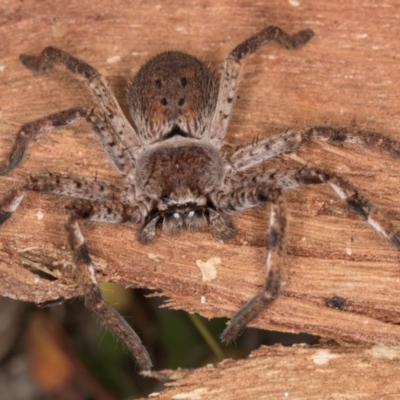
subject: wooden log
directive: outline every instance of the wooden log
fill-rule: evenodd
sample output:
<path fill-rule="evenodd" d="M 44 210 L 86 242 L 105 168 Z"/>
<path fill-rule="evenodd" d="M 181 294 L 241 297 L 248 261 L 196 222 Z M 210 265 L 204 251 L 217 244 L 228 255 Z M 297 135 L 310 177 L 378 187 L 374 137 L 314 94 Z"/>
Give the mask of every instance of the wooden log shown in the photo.
<path fill-rule="evenodd" d="M 369 399 L 388 398 L 397 398 L 400 388 L 398 376 L 400 369 L 399 361 L 400 357 L 399 348 L 393 349 L 378 345 L 370 347 L 357 347 L 341 348 L 335 347 L 317 348 L 290 348 L 279 346 L 263 347 L 256 351 L 246 360 L 226 360 L 218 365 L 210 365 L 191 371 L 154 371 L 147 375 L 166 378 L 170 375 L 177 381 L 166 384 L 167 388 L 161 393 L 155 393 L 147 398 L 166 399 L 212 399 L 231 400 L 260 399 L 264 400 L 287 399 L 338 399 L 365 398 Z"/>
<path fill-rule="evenodd" d="M 10 0 L 0 11 L 0 161 L 7 158 L 20 124 L 77 105 L 92 105 L 93 101 L 82 82 L 54 74 L 35 76 L 18 62 L 20 53 L 38 54 L 46 45 L 55 45 L 90 63 L 106 76 L 126 113 L 125 87 L 127 80 L 155 53 L 170 49 L 186 51 L 210 63 L 218 72 L 225 57 L 239 42 L 268 25 L 277 25 L 291 33 L 307 28 L 314 30 L 316 36 L 300 51 L 289 52 L 276 45 L 268 46 L 246 60 L 234 113 L 226 140 L 228 150 L 289 128 L 313 125 L 354 126 L 382 133 L 400 141 L 398 107 L 400 51 L 400 8 L 395 0 L 376 3 L 299 1 L 273 1 L 256 3 L 220 0 L 213 2 L 153 2 L 125 1 L 103 2 L 87 8 L 75 0 L 59 3 Z M 328 187 L 309 187 L 286 192 L 289 213 L 286 266 L 286 282 L 279 300 L 250 324 L 255 327 L 291 332 L 304 332 L 329 338 L 392 345 L 400 345 L 400 253 L 349 210 Z M 238 237 L 230 244 L 217 243 L 208 234 L 188 233 L 175 238 L 163 234 L 149 246 L 142 246 L 136 241 L 136 227 L 81 223 L 101 280 L 116 282 L 128 287 L 153 288 L 171 299 L 168 306 L 202 314 L 208 318 L 230 316 L 263 286 L 267 236 L 268 207 L 260 207 L 234 216 Z M 19 209 L 0 229 L 0 295 L 27 301 L 40 302 L 80 295 L 79 289 L 68 279 L 52 281 L 36 276 L 38 271 L 60 278 L 71 263 L 63 228 L 63 208 L 68 199 L 30 192 Z M 341 174 L 354 184 L 398 225 L 398 206 L 400 198 L 399 160 L 371 149 L 310 143 L 294 154 L 281 156 L 265 165 L 269 168 L 303 164 L 316 165 Z M 28 175 L 50 171 L 120 182 L 120 178 L 94 136 L 84 123 L 43 135 L 32 143 L 22 164 L 10 174 L 0 177 L 0 197 Z M 197 260 L 205 261 L 219 257 L 216 280 L 203 283 Z M 341 311 L 328 307 L 326 301 L 340 305 Z"/>

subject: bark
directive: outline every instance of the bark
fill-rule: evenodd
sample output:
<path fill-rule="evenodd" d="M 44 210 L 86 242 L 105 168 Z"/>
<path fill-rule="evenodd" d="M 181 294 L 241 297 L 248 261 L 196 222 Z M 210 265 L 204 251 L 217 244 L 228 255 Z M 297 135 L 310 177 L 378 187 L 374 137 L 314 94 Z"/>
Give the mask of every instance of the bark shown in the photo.
<path fill-rule="evenodd" d="M 398 376 L 400 369 L 399 359 L 400 355 L 399 348 L 392 349 L 379 345 L 371 347 L 357 347 L 341 348 L 337 347 L 311 348 L 286 348 L 281 346 L 263 347 L 256 351 L 246 360 L 226 360 L 218 365 L 209 365 L 193 371 L 165 371 L 164 378 L 170 373 L 175 382 L 166 384 L 167 388 L 157 396 L 153 395 L 157 400 L 170 399 L 204 399 L 237 400 L 254 399 L 271 400 L 288 398 L 313 400 L 326 399 L 383 399 L 397 398 L 400 387 Z M 155 376 L 161 375 L 156 371 L 149 374 Z"/>
<path fill-rule="evenodd" d="M 106 76 L 126 112 L 125 88 L 127 80 L 151 56 L 162 50 L 175 49 L 188 52 L 211 63 L 218 71 L 225 56 L 241 41 L 267 25 L 274 24 L 292 33 L 307 28 L 315 30 L 315 38 L 300 51 L 289 52 L 274 45 L 266 47 L 247 60 L 226 143 L 233 148 L 291 127 L 314 125 L 354 126 L 382 133 L 400 141 L 398 108 L 400 48 L 400 7 L 395 0 L 373 3 L 362 2 L 274 1 L 256 3 L 220 0 L 216 2 L 147 2 L 101 1 L 94 4 L 73 0 L 62 3 L 11 0 L 0 6 L 0 160 L 6 159 L 20 124 L 73 106 L 94 104 L 83 84 L 72 78 L 52 74 L 35 76 L 18 62 L 20 53 L 39 53 L 46 45 L 55 45 L 92 64 Z M 310 187 L 286 193 L 289 213 L 286 266 L 286 283 L 277 302 L 250 324 L 255 327 L 291 332 L 304 332 L 341 341 L 354 341 L 372 344 L 400 345 L 400 253 L 349 210 L 328 187 Z M 234 216 L 238 234 L 232 243 L 222 245 L 207 234 L 190 233 L 176 237 L 161 236 L 149 246 L 138 244 L 135 227 L 82 223 L 83 230 L 101 280 L 117 282 L 125 286 L 155 289 L 170 299 L 168 306 L 202 314 L 208 318 L 230 316 L 263 286 L 268 207 L 262 207 Z M 63 229 L 63 208 L 68 199 L 30 192 L 19 209 L 0 229 L 0 295 L 37 303 L 80 295 L 79 290 L 70 279 L 59 279 L 72 264 Z M 264 166 L 269 167 L 305 164 L 316 165 L 343 175 L 399 225 L 397 209 L 400 198 L 399 160 L 370 149 L 309 143 L 295 154 L 278 157 Z M 22 164 L 11 173 L 0 178 L 0 197 L 28 175 L 52 171 L 119 182 L 120 177 L 85 123 L 45 134 L 32 143 Z M 225 362 L 221 367 L 228 382 L 235 383 L 235 374 L 240 374 L 250 388 L 257 367 L 255 359 L 282 377 L 289 373 L 292 360 L 298 366 L 309 350 L 301 349 L 262 350 L 254 360 Z M 205 261 L 220 257 L 216 279 L 204 283 L 196 260 Z M 362 360 L 365 348 L 339 349 L 341 362 Z M 329 365 L 331 377 L 341 376 L 343 364 L 336 360 Z M 355 383 L 369 381 L 361 368 L 352 375 Z M 323 391 L 326 374 L 315 374 Z M 270 364 L 268 351 L 273 352 L 277 365 Z M 340 311 L 327 306 L 329 300 L 340 306 Z M 306 380 L 298 379 L 299 388 L 306 390 Z M 383 374 L 373 378 L 383 385 Z M 205 369 L 198 374 L 212 373 Z"/>

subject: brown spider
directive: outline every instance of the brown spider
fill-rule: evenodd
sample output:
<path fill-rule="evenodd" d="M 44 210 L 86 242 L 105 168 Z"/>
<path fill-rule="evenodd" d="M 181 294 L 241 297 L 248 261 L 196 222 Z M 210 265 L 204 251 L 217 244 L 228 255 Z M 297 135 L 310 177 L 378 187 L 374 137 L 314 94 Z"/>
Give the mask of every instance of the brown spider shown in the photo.
<path fill-rule="evenodd" d="M 271 202 L 265 288 L 238 310 L 221 336 L 222 342 L 230 342 L 255 317 L 279 296 L 283 262 L 286 215 L 282 190 L 313 184 L 329 184 L 348 205 L 389 241 L 400 249 L 400 234 L 385 216 L 357 191 L 355 187 L 338 175 L 312 167 L 297 167 L 270 170 L 256 173 L 247 171 L 252 167 L 285 152 L 292 152 L 311 139 L 333 143 L 348 143 L 384 150 L 395 156 L 400 157 L 400 143 L 373 132 L 363 132 L 353 129 L 318 126 L 302 129 L 291 129 L 238 149 L 231 156 L 221 152 L 236 94 L 242 60 L 272 40 L 289 49 L 299 49 L 313 37 L 312 30 L 303 30 L 291 37 L 279 28 L 270 26 L 244 41 L 231 52 L 225 61 L 219 83 L 213 72 L 202 62 L 187 54 L 179 52 L 165 52 L 154 57 L 139 70 L 129 87 L 129 103 L 133 126 L 127 120 L 104 78 L 91 66 L 56 48 L 48 47 L 38 56 L 21 55 L 20 59 L 26 67 L 36 72 L 42 72 L 52 65 L 83 77 L 97 102 L 97 108 L 75 107 L 21 126 L 7 162 L 0 170 L 0 175 L 4 175 L 20 164 L 30 139 L 48 130 L 84 119 L 90 124 L 108 155 L 125 179 L 125 185 L 119 187 L 104 181 L 68 177 L 57 174 L 30 177 L 22 184 L 7 193 L 0 203 L 0 224 L 4 223 L 17 209 L 27 190 L 48 192 L 77 198 L 66 207 L 67 217 L 65 227 L 80 284 L 88 307 L 128 346 L 142 369 L 150 369 L 151 361 L 138 336 L 118 313 L 104 303 L 100 293 L 94 267 L 78 223 L 79 219 L 112 223 L 139 224 L 139 241 L 144 244 L 153 240 L 160 226 L 172 234 L 184 229 L 197 230 L 208 230 L 219 240 L 227 241 L 234 237 L 235 231 L 228 215 L 267 202 Z"/>

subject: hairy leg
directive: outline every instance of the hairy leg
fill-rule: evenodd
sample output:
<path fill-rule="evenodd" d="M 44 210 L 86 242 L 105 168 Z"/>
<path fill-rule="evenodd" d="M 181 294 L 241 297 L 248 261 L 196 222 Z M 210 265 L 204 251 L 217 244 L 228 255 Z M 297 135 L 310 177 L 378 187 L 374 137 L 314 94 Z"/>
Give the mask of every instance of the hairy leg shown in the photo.
<path fill-rule="evenodd" d="M 19 165 L 24 155 L 30 140 L 49 130 L 62 126 L 68 125 L 83 119 L 87 119 L 93 110 L 88 108 L 78 107 L 56 113 L 26 124 L 22 126 L 18 132 L 9 157 L 5 164 L 0 165 L 0 175 L 5 175 Z"/>
<path fill-rule="evenodd" d="M 125 344 L 132 353 L 142 370 L 149 370 L 152 365 L 151 360 L 139 337 L 126 321 L 113 309 L 106 304 L 101 295 L 94 267 L 89 254 L 85 240 L 78 223 L 78 219 L 82 218 L 97 221 L 104 221 L 118 223 L 125 222 L 136 223 L 141 220 L 141 214 L 138 207 L 128 207 L 115 203 L 95 203 L 87 201 L 76 201 L 66 208 L 68 216 L 65 226 L 67 234 L 68 242 L 72 250 L 78 281 L 82 288 L 87 307 Z"/>
<path fill-rule="evenodd" d="M 328 184 L 342 200 L 362 218 L 368 222 L 374 229 L 400 250 L 400 230 L 383 214 L 381 210 L 362 195 L 356 187 L 339 175 L 313 167 L 291 167 L 293 168 L 278 169 L 270 170 L 260 174 L 249 174 L 242 179 L 241 185 L 279 185 L 283 190 L 296 188 L 312 184 Z"/>
<path fill-rule="evenodd" d="M 84 178 L 63 176 L 59 174 L 50 174 L 46 176 L 31 176 L 23 183 L 10 190 L 3 198 L 0 202 L 0 225 L 14 213 L 23 199 L 27 191 L 35 191 L 44 192 L 73 197 L 82 199 L 108 202 L 112 204 L 122 204 L 126 202 L 130 203 L 135 202 L 134 194 L 131 192 L 129 187 L 118 187 L 104 180 L 88 180 Z"/>
<path fill-rule="evenodd" d="M 121 142 L 115 140 L 116 135 L 112 128 L 108 123 L 106 119 L 95 113 L 92 108 L 76 107 L 47 116 L 26 124 L 22 126 L 18 132 L 10 154 L 5 164 L 0 164 L 0 175 L 6 174 L 19 165 L 22 160 L 30 141 L 41 134 L 55 128 L 68 125 L 83 119 L 87 121 L 91 126 L 92 130 L 97 134 L 102 145 L 118 169 L 122 172 L 126 174 L 134 167 L 134 161 L 130 154 L 126 152 Z"/>
<path fill-rule="evenodd" d="M 225 61 L 223 66 L 223 70 L 220 82 L 218 97 L 215 111 L 211 125 L 208 138 L 218 148 L 220 148 L 224 139 L 227 130 L 238 85 L 239 75 L 241 68 L 241 61 L 256 51 L 260 48 L 273 40 L 289 50 L 299 49 L 304 45 L 313 37 L 314 33 L 310 30 L 304 30 L 299 32 L 294 35 L 289 35 L 278 27 L 271 26 L 264 29 L 246 40 L 233 49 Z"/>
<path fill-rule="evenodd" d="M 234 339 L 246 326 L 249 322 L 259 315 L 259 313 L 269 306 L 276 300 L 279 295 L 282 276 L 286 222 L 286 211 L 284 199 L 281 190 L 278 186 L 271 186 L 264 184 L 251 184 L 251 183 L 235 190 L 228 194 L 222 194 L 215 199 L 219 207 L 225 212 L 230 213 L 252 207 L 265 202 L 271 202 L 271 210 L 269 228 L 269 239 L 267 248 L 266 275 L 264 290 L 257 294 L 234 314 L 228 326 L 221 335 L 222 342 L 227 343 Z"/>
<path fill-rule="evenodd" d="M 283 153 L 296 151 L 304 144 L 311 140 L 315 140 L 335 144 L 346 143 L 355 145 L 366 148 L 375 149 L 386 152 L 395 157 L 400 157 L 400 142 L 389 138 L 379 133 L 349 128 L 338 128 L 322 126 L 316 126 L 303 129 L 291 129 L 284 132 L 273 135 L 255 144 L 245 146 L 237 150 L 229 159 L 230 167 L 237 171 L 245 170 Z"/>
<path fill-rule="evenodd" d="M 111 126 L 116 134 L 113 136 L 115 141 L 121 142 L 122 146 L 130 155 L 132 159 L 136 159 L 141 150 L 143 143 L 123 113 L 115 97 L 111 91 L 108 83 L 105 79 L 95 68 L 84 62 L 55 47 L 46 47 L 39 56 L 35 56 L 23 54 L 20 57 L 21 62 L 29 69 L 35 72 L 40 73 L 45 71 L 52 65 L 77 75 L 85 79 L 94 97 L 104 113 L 107 124 Z"/>
<path fill-rule="evenodd" d="M 221 340 L 226 343 L 235 338 L 245 326 L 265 308 L 269 306 L 278 297 L 283 263 L 283 252 L 286 217 L 284 205 L 280 190 L 291 189 L 312 184 L 328 184 L 342 200 L 373 228 L 387 240 L 400 250 L 400 232 L 382 212 L 359 192 L 353 185 L 340 176 L 332 173 L 315 168 L 301 167 L 278 169 L 267 171 L 261 174 L 252 174 L 244 177 L 230 193 L 217 193 L 213 199 L 214 204 L 228 214 L 244 209 L 252 207 L 267 201 L 272 202 L 267 259 L 267 277 L 264 291 L 257 294 L 234 315 L 229 325 L 221 336 Z"/>
<path fill-rule="evenodd" d="M 142 209 L 138 206 L 130 206 L 114 201 L 100 201 L 76 200 L 66 207 L 68 218 L 65 226 L 69 244 L 72 249 L 78 283 L 80 284 L 88 307 L 110 329 L 125 343 L 143 370 L 151 369 L 151 360 L 137 335 L 125 320 L 114 310 L 105 303 L 101 295 L 96 276 L 94 267 L 91 261 L 84 238 L 80 230 L 77 219 L 85 219 L 102 222 L 136 224 L 141 222 L 143 218 Z M 46 182 L 42 180 L 33 180 L 9 192 L 0 203 L 0 225 L 6 221 L 18 207 L 27 190 L 48 190 L 52 184 L 51 179 Z M 68 190 L 71 180 L 65 180 L 57 186 L 57 190 Z M 108 186 L 105 191 L 110 195 L 112 187 Z M 76 180 L 74 184 L 82 182 Z M 85 195 L 83 188 L 81 195 Z M 51 191 L 55 192 L 54 186 Z"/>

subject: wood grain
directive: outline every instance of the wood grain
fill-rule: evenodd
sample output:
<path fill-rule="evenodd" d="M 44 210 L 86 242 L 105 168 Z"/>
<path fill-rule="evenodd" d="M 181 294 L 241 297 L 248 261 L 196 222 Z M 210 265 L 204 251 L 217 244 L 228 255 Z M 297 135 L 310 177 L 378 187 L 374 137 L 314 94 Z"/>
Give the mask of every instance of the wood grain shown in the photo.
<path fill-rule="evenodd" d="M 74 79 L 51 75 L 35 76 L 19 63 L 18 54 L 37 53 L 48 45 L 55 45 L 90 63 L 106 75 L 126 112 L 125 88 L 127 80 L 151 56 L 162 50 L 175 49 L 189 52 L 209 62 L 218 70 L 224 58 L 239 42 L 267 25 L 274 24 L 292 33 L 305 28 L 312 28 L 316 35 L 307 46 L 297 52 L 288 52 L 275 45 L 265 48 L 246 61 L 236 106 L 227 137 L 227 145 L 234 147 L 288 128 L 315 125 L 356 126 L 380 132 L 399 141 L 400 43 L 400 5 L 394 0 L 378 2 L 354 1 L 347 2 L 291 1 L 247 2 L 231 0 L 174 2 L 132 1 L 96 2 L 96 6 L 89 1 L 43 2 L 10 0 L 0 6 L 0 161 L 7 157 L 19 125 L 72 106 L 92 104 L 92 99 L 81 83 Z M 400 253 L 388 244 L 345 206 L 328 187 L 309 187 L 287 193 L 289 215 L 287 244 L 286 281 L 281 298 L 250 325 L 255 327 L 291 332 L 305 332 L 341 341 L 346 340 L 400 346 Z M 216 242 L 207 234 L 187 234 L 173 238 L 162 235 L 150 246 L 138 245 L 135 227 L 83 223 L 84 234 L 99 271 L 99 280 L 113 281 L 126 286 L 156 289 L 170 298 L 168 306 L 199 313 L 209 318 L 230 316 L 263 285 L 268 209 L 262 207 L 238 215 L 233 219 L 239 232 L 236 240 L 226 246 Z M 49 281 L 29 271 L 41 270 L 58 278 L 71 261 L 63 232 L 63 208 L 67 199 L 30 193 L 18 211 L 0 230 L 0 295 L 37 302 L 78 295 L 79 291 L 70 280 Z M 267 167 L 310 163 L 342 174 L 399 225 L 400 178 L 398 173 L 400 162 L 376 151 L 311 143 L 293 155 L 281 156 Z M 88 127 L 83 124 L 41 136 L 29 148 L 23 163 L 9 175 L 0 178 L 0 196 L 28 175 L 52 171 L 106 179 L 118 182 L 120 178 Z M 195 260 L 205 261 L 213 257 L 221 258 L 215 281 L 203 282 Z M 325 300 L 337 295 L 346 300 L 341 311 L 328 308 Z M 301 357 L 293 350 L 286 350 L 290 357 Z"/>
<path fill-rule="evenodd" d="M 398 375 L 400 371 L 399 356 L 399 349 L 390 349 L 377 345 L 370 348 L 357 347 L 345 348 L 286 348 L 281 346 L 263 347 L 255 352 L 246 360 L 226 360 L 218 365 L 211 365 L 192 371 L 179 370 L 181 377 L 172 383 L 167 383 L 167 389 L 161 393 L 152 397 L 158 400 L 171 399 L 210 399 L 231 400 L 260 399 L 264 400 L 287 399 L 306 399 L 310 400 L 329 399 L 397 399 L 400 386 Z M 234 375 L 238 379 L 231 379 Z"/>

